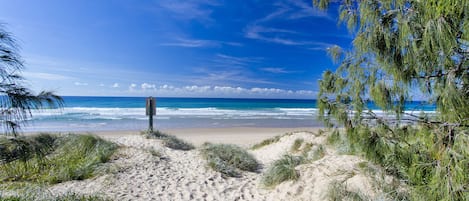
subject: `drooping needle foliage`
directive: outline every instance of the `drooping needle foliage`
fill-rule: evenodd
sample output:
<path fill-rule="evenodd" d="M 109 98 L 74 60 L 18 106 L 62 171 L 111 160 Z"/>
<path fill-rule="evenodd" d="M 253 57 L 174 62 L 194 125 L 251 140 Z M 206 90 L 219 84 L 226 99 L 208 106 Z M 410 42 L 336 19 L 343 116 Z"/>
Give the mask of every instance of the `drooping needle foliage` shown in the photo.
<path fill-rule="evenodd" d="M 62 98 L 51 92 L 45 91 L 35 94 L 25 86 L 24 78 L 20 74 L 24 67 L 24 63 L 19 54 L 19 46 L 11 35 L 5 30 L 3 25 L 0 23 L 0 123 L 2 130 L 0 133 L 17 135 L 18 130 L 31 115 L 32 110 L 52 107 L 53 108 L 61 107 L 63 102 Z"/>
<path fill-rule="evenodd" d="M 469 199 L 469 151 L 468 147 L 469 133 L 469 0 L 343 0 L 339 1 L 321 0 L 312 0 L 315 6 L 325 9 L 331 4 L 339 4 L 340 22 L 345 23 L 354 37 L 352 50 L 344 50 L 337 46 L 329 48 L 329 53 L 340 65 L 336 72 L 329 71 L 325 72 L 320 83 L 320 93 L 318 99 L 319 114 L 328 126 L 343 126 L 350 141 L 362 149 L 369 158 L 385 166 L 389 172 L 407 181 L 413 190 L 412 199 L 449 200 L 462 200 Z M 424 99 L 427 104 L 436 105 L 436 113 L 427 114 L 420 108 L 405 108 L 406 103 L 416 99 Z M 369 106 L 372 101 L 385 115 L 375 113 Z"/>

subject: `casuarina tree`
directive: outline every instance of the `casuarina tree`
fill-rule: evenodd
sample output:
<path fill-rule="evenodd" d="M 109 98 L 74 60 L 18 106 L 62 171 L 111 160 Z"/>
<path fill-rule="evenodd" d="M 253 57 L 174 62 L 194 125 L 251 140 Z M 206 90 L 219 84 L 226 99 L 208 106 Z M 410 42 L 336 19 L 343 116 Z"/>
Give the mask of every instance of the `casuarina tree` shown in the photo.
<path fill-rule="evenodd" d="M 6 30 L 4 26 L 0 24 L 0 123 L 2 127 L 2 134 L 17 136 L 20 128 L 24 125 L 27 119 L 32 116 L 32 111 L 40 109 L 61 107 L 63 102 L 62 98 L 49 91 L 43 91 L 38 94 L 33 93 L 26 85 L 25 80 L 21 75 L 21 72 L 24 68 L 24 62 L 19 53 L 19 47 L 13 36 Z"/>
<path fill-rule="evenodd" d="M 317 7 L 323 9 L 339 6 L 339 21 L 346 24 L 350 32 L 354 37 L 351 49 L 345 50 L 337 46 L 329 48 L 329 54 L 340 64 L 335 72 L 325 71 L 320 82 L 320 91 L 318 99 L 319 114 L 328 126 L 343 126 L 346 130 L 347 136 L 353 143 L 358 144 L 369 158 L 384 165 L 387 171 L 405 180 L 415 190 L 411 197 L 415 199 L 425 199 L 419 196 L 428 195 L 430 199 L 443 200 L 463 200 L 469 198 L 468 188 L 469 154 L 468 146 L 469 125 L 469 0 L 313 0 L 313 4 Z M 406 108 L 409 102 L 416 99 L 424 100 L 421 107 Z M 427 113 L 422 109 L 424 104 L 436 106 L 435 113 Z M 373 109 L 384 110 L 384 114 L 376 114 Z"/>

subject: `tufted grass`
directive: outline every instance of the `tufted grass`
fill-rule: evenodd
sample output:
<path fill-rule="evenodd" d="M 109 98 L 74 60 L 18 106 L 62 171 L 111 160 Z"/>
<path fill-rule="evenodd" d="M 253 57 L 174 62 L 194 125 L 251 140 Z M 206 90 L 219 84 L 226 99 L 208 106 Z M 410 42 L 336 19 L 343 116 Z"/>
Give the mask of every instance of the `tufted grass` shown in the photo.
<path fill-rule="evenodd" d="M 245 150 L 238 146 L 229 144 L 218 144 L 204 143 L 201 152 L 204 158 L 208 161 L 208 165 L 213 169 L 221 173 L 225 176 L 233 177 L 237 177 L 241 176 L 241 171 L 245 171 L 256 172 L 260 167 L 260 165 L 254 157 Z"/>
<path fill-rule="evenodd" d="M 73 134 L 61 135 L 42 134 L 33 136 L 24 136 L 17 138 L 0 138 L 1 161 L 0 166 L 0 183 L 13 186 L 17 183 L 27 182 L 25 183 L 52 184 L 73 180 L 81 180 L 89 178 L 101 173 L 106 170 L 101 164 L 106 163 L 117 148 L 115 144 L 104 140 L 94 135 L 85 135 Z"/>
<path fill-rule="evenodd" d="M 275 161 L 274 162 L 263 175 L 262 180 L 262 184 L 267 187 L 272 187 L 277 185 L 285 181 L 290 180 L 296 180 L 298 179 L 300 175 L 295 169 L 296 166 L 300 165 L 303 161 L 303 157 L 299 156 L 285 155 L 280 159 Z"/>

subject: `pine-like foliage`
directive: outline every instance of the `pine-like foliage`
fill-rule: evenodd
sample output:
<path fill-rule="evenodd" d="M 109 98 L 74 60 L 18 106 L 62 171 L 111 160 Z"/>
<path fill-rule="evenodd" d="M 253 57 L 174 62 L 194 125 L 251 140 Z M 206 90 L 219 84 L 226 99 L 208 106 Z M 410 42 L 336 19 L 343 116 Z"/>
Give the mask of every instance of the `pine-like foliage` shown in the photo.
<path fill-rule="evenodd" d="M 26 119 L 30 117 L 32 110 L 50 107 L 56 108 L 62 106 L 63 100 L 58 96 L 51 92 L 44 91 L 38 94 L 35 94 L 25 86 L 24 80 L 20 73 L 24 68 L 24 64 L 18 52 L 19 47 L 12 36 L 4 28 L 0 23 L 0 123 L 4 134 L 12 134 L 16 136 L 19 129 Z"/>
<path fill-rule="evenodd" d="M 318 99 L 319 115 L 328 126 L 345 126 L 348 140 L 360 148 L 368 158 L 385 166 L 389 172 L 407 181 L 413 190 L 412 198 L 416 200 L 424 199 L 437 200 L 469 200 L 469 150 L 467 146 L 469 136 L 469 0 L 343 0 L 339 1 L 321 0 L 312 0 L 315 6 L 325 9 L 332 3 L 339 4 L 340 21 L 345 23 L 354 37 L 352 50 L 346 51 L 336 46 L 329 49 L 330 55 L 341 64 L 336 72 L 326 71 L 320 81 L 320 91 Z M 404 107 L 407 102 L 422 97 L 436 105 L 436 114 L 426 114 L 422 111 L 418 112 L 406 112 Z M 387 114 L 379 116 L 368 107 L 371 101 Z M 418 111 L 423 108 L 413 108 Z"/>

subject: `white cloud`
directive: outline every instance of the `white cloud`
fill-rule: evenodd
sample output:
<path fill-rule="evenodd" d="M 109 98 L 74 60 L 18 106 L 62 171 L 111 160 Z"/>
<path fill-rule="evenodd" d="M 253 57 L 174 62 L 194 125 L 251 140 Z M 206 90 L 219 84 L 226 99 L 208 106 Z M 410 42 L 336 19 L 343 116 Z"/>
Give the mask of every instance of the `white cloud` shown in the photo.
<path fill-rule="evenodd" d="M 264 71 L 277 74 L 282 74 L 293 73 L 293 71 L 288 71 L 284 69 L 286 68 L 272 67 L 268 67 L 264 68 L 261 68 L 262 71 Z"/>
<path fill-rule="evenodd" d="M 177 38 L 175 42 L 166 43 L 162 43 L 161 45 L 166 46 L 170 46 L 187 47 L 191 48 L 202 47 L 212 47 L 221 45 L 216 41 L 208 40 L 189 39 Z"/>
<path fill-rule="evenodd" d="M 141 89 L 145 90 L 156 89 L 156 85 L 154 84 L 143 83 L 142 85 L 141 83 Z"/>
<path fill-rule="evenodd" d="M 137 84 L 133 83 L 132 82 L 129 86 L 129 91 L 134 91 L 137 86 Z"/>
<path fill-rule="evenodd" d="M 97 86 L 102 87 L 106 86 L 104 85 L 106 84 L 101 83 Z"/>
<path fill-rule="evenodd" d="M 184 20 L 212 21 L 214 19 L 211 19 L 212 7 L 219 5 L 216 1 L 210 0 L 161 0 L 157 1 L 162 8 L 169 12 L 176 18 Z"/>
<path fill-rule="evenodd" d="M 166 84 L 158 86 L 154 84 L 144 83 L 139 85 L 134 83 L 129 85 L 129 91 L 135 94 L 146 96 L 156 94 L 161 97 L 216 97 L 239 98 L 305 98 L 310 99 L 315 98 L 317 92 L 306 90 L 289 90 L 277 88 L 262 88 L 260 87 L 246 88 L 238 86 L 232 86 L 216 85 L 212 86 L 206 85 L 190 85 L 177 87 Z"/>
<path fill-rule="evenodd" d="M 76 82 L 74 82 L 74 85 L 79 86 L 88 86 L 88 83 Z"/>
<path fill-rule="evenodd" d="M 176 37 L 173 42 L 162 43 L 159 45 L 166 46 L 186 47 L 189 48 L 197 48 L 202 47 L 200 48 L 207 47 L 219 47 L 223 45 L 234 46 L 244 46 L 240 43 L 234 42 L 229 42 L 213 40 L 192 39 L 191 39 L 188 38 Z"/>
<path fill-rule="evenodd" d="M 110 87 L 115 88 L 119 88 L 120 87 L 119 83 L 115 83 Z"/>

